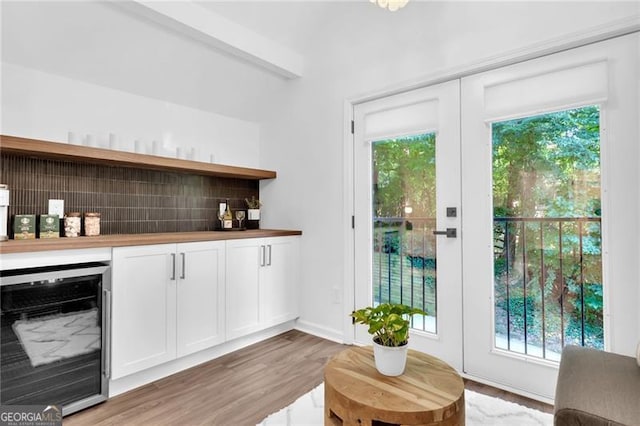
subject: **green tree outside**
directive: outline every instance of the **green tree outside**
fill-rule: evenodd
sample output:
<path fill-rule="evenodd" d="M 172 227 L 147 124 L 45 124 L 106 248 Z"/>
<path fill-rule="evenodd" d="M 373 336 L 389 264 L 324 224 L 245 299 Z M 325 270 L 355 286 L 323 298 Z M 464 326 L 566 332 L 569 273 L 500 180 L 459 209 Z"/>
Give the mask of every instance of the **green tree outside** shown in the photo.
<path fill-rule="evenodd" d="M 527 336 L 526 343 L 560 352 L 563 343 L 582 344 L 603 348 L 600 200 L 600 145 L 599 106 L 589 106 L 570 110 L 496 123 L 492 125 L 493 155 L 493 172 L 495 259 L 496 332 L 520 340 Z"/>

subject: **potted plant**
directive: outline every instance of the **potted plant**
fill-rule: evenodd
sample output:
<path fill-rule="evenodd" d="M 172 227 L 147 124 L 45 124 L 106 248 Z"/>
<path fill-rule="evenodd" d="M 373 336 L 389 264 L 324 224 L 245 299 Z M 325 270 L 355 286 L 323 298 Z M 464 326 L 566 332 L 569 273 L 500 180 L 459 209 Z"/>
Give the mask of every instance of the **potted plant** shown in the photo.
<path fill-rule="evenodd" d="M 244 198 L 248 208 L 247 213 L 247 220 L 260 220 L 260 208 L 262 203 L 252 195 L 251 199 Z"/>
<path fill-rule="evenodd" d="M 369 334 L 373 335 L 373 345 L 375 364 L 377 369 L 381 374 L 389 376 L 397 376 L 402 374 L 405 368 L 408 349 L 408 343 L 410 324 L 409 316 L 418 314 L 426 315 L 425 311 L 400 304 L 385 303 L 374 307 L 368 307 L 354 311 L 351 316 L 357 323 L 367 325 Z"/>

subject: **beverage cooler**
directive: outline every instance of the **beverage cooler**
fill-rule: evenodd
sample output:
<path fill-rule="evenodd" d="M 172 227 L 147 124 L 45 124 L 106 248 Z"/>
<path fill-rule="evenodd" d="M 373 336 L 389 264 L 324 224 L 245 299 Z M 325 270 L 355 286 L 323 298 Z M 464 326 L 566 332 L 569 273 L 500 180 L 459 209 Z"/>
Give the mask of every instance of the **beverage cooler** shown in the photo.
<path fill-rule="evenodd" d="M 2 271 L 0 277 L 0 405 L 60 405 L 65 415 L 106 400 L 108 395 L 109 364 L 110 284 L 109 266 L 101 263 L 91 263 L 63 266 Z"/>

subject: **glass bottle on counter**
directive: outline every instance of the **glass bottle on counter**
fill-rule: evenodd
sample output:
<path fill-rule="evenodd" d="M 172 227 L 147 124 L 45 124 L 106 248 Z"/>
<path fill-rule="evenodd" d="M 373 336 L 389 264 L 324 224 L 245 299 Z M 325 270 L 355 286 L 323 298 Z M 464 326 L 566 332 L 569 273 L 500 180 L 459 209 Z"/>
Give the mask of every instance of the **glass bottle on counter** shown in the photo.
<path fill-rule="evenodd" d="M 224 214 L 223 223 L 223 228 L 226 229 L 232 229 L 233 227 L 233 217 L 228 198 L 226 201 L 226 209 Z"/>

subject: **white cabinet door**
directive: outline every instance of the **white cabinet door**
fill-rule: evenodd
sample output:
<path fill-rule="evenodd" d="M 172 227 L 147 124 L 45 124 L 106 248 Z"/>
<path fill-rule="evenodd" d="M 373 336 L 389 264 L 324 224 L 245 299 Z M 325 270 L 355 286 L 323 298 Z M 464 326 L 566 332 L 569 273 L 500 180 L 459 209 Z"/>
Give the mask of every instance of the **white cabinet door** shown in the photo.
<path fill-rule="evenodd" d="M 231 339 L 246 335 L 259 330 L 261 328 L 259 311 L 260 307 L 259 277 L 261 264 L 264 260 L 263 251 L 257 239 L 227 240 L 226 263 L 226 333 L 227 339 Z"/>
<path fill-rule="evenodd" d="M 299 237 L 268 238 L 227 241 L 227 257 L 226 302 L 227 339 L 237 338 L 293 319 L 298 316 L 298 268 Z"/>
<path fill-rule="evenodd" d="M 293 319 L 298 316 L 297 296 L 299 263 L 298 259 L 299 247 L 299 237 L 281 237 L 262 240 L 260 245 L 265 247 L 265 263 L 260 269 L 261 320 L 261 324 L 266 327 L 282 323 Z"/>
<path fill-rule="evenodd" d="M 225 285 L 225 241 L 127 247 L 113 249 L 112 366 L 114 379 L 149 368 L 221 343 L 225 341 Z"/>
<path fill-rule="evenodd" d="M 193 353 L 224 342 L 225 338 L 224 292 L 225 268 L 225 241 L 211 242 L 183 243 L 177 245 L 177 267 L 177 357 Z"/>
<path fill-rule="evenodd" d="M 113 248 L 112 284 L 112 379 L 116 379 L 138 371 L 170 361 L 176 357 L 176 306 L 175 302 L 176 280 L 172 280 L 174 263 L 172 257 L 175 253 L 175 244 L 149 246 Z"/>

